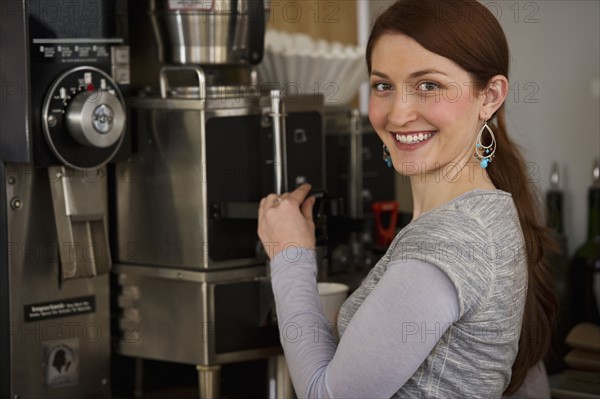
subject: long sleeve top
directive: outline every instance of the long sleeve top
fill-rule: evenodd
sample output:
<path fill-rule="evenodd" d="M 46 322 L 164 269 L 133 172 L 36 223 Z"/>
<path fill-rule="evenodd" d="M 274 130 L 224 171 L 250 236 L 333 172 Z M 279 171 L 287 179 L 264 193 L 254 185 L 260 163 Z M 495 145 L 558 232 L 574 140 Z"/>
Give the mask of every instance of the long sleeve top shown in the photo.
<path fill-rule="evenodd" d="M 387 398 L 392 397 L 451 398 L 499 398 L 510 381 L 511 367 L 517 352 L 526 291 L 527 273 L 523 237 L 511 195 L 498 190 L 475 190 L 421 215 L 402 230 L 395 238 L 387 252 L 343 305 L 338 318 L 339 342 L 330 329 L 321 309 L 315 277 L 316 265 L 314 252 L 304 249 L 279 253 L 271 263 L 272 280 L 283 347 L 294 386 L 299 397 Z"/>

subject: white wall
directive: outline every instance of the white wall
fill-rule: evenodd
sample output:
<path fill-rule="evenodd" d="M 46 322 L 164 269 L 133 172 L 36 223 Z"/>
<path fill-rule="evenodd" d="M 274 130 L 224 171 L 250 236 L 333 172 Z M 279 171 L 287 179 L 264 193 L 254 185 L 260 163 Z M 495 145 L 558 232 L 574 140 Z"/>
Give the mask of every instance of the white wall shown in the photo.
<path fill-rule="evenodd" d="M 587 233 L 587 189 L 590 184 L 593 159 L 600 156 L 600 104 L 597 92 L 593 95 L 591 85 L 600 78 L 600 2 L 596 1 L 552 1 L 520 2 L 520 15 L 507 7 L 514 2 L 496 2 L 503 6 L 500 20 L 507 36 L 511 51 L 511 81 L 515 88 L 507 104 L 507 121 L 509 130 L 517 142 L 523 146 L 524 153 L 532 166 L 532 177 L 544 191 L 548 188 L 551 162 L 559 162 L 565 196 L 565 225 L 571 253 L 584 241 Z M 533 93 L 532 88 L 540 90 L 531 98 L 539 102 L 526 102 L 526 96 Z M 533 22 L 525 17 L 533 12 Z"/>
<path fill-rule="evenodd" d="M 550 171 L 552 162 L 559 162 L 563 189 L 565 193 L 565 224 L 571 253 L 584 242 L 587 229 L 587 189 L 591 181 L 591 170 L 594 158 L 600 157 L 600 105 L 598 92 L 600 83 L 600 2 L 563 0 L 555 1 L 508 1 L 498 0 L 481 2 L 499 19 L 507 37 L 511 52 L 511 90 L 507 103 L 507 123 L 510 134 L 521 147 L 530 166 L 529 170 L 532 182 L 544 192 L 548 189 Z M 369 5 L 370 15 L 359 14 L 359 18 L 368 18 L 370 24 L 375 15 L 394 1 L 388 0 L 370 0 Z"/>

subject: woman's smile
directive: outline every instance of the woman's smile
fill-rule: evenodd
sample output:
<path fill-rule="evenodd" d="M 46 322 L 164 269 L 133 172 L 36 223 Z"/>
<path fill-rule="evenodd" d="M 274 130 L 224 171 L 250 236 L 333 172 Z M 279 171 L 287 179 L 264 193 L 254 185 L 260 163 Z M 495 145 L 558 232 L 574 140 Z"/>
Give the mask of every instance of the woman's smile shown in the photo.
<path fill-rule="evenodd" d="M 390 132 L 395 141 L 395 145 L 397 149 L 404 150 L 414 150 L 420 148 L 428 143 L 433 136 L 438 132 L 434 130 L 432 131 L 418 131 L 396 132 Z"/>

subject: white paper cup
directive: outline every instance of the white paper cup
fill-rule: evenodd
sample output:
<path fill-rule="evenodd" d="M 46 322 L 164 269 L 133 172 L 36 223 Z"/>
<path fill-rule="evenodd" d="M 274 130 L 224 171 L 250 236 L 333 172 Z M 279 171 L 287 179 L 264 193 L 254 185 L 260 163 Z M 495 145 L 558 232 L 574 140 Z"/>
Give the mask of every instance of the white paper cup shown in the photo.
<path fill-rule="evenodd" d="M 347 297 L 349 288 L 347 285 L 339 283 L 330 283 L 326 282 L 324 283 L 318 283 L 318 290 L 324 314 L 327 319 L 330 323 L 336 324 L 339 311 Z"/>

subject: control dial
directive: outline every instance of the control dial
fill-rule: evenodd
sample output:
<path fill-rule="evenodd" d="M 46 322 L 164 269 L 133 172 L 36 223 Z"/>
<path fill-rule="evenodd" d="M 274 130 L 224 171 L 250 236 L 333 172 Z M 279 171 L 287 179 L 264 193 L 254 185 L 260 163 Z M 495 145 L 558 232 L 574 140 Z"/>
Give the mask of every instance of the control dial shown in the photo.
<path fill-rule="evenodd" d="M 126 114 L 123 97 L 117 85 L 105 72 L 93 67 L 78 67 L 64 73 L 55 80 L 45 99 L 42 118 L 43 131 L 48 144 L 58 159 L 66 165 L 79 169 L 95 168 L 109 162 L 117 152 L 124 138 L 126 122 Z"/>

